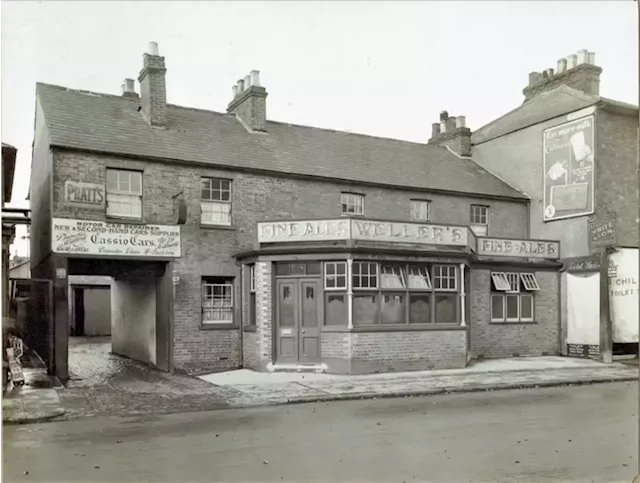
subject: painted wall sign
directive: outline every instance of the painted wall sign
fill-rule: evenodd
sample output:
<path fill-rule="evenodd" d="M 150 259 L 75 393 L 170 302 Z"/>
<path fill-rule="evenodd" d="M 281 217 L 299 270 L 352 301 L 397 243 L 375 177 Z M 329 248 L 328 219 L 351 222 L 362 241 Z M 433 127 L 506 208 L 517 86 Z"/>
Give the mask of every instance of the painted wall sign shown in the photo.
<path fill-rule="evenodd" d="M 99 208 L 104 206 L 106 197 L 104 185 L 80 182 L 72 181 L 69 180 L 65 182 L 64 189 L 65 202 L 72 204 L 86 205 Z"/>
<path fill-rule="evenodd" d="M 601 258 L 598 256 L 592 256 L 588 257 L 580 257 L 568 259 L 567 258 L 564 262 L 565 271 L 572 273 L 592 273 L 599 272 L 601 267 Z"/>
<path fill-rule="evenodd" d="M 464 246 L 468 245 L 468 230 L 466 227 L 413 223 L 378 222 L 374 221 L 356 220 L 351 220 L 352 228 L 352 239 L 357 240 L 429 244 Z"/>
<path fill-rule="evenodd" d="M 544 189 L 543 198 L 544 208 L 543 221 L 547 222 L 560 219 L 582 216 L 593 213 L 594 209 L 594 115 L 562 124 L 548 129 L 543 132 L 543 151 Z"/>
<path fill-rule="evenodd" d="M 621 249 L 610 255 L 610 266 L 615 267 L 615 274 L 611 275 L 609 282 L 610 304 L 610 312 L 612 323 L 613 343 L 639 343 L 639 317 L 638 308 L 640 299 L 638 294 L 639 268 L 639 262 L 638 249 Z"/>
<path fill-rule="evenodd" d="M 616 246 L 617 242 L 616 218 L 608 218 L 610 219 L 596 220 L 589 221 L 589 243 L 590 249 L 593 249 Z"/>
<path fill-rule="evenodd" d="M 181 246 L 180 227 L 176 226 L 122 224 L 93 221 L 53 218 L 52 223 L 52 251 L 55 253 L 77 255 L 96 255 L 132 257 L 164 257 L 177 258 L 181 256 Z"/>
<path fill-rule="evenodd" d="M 573 357 L 584 358 L 596 360 L 600 360 L 600 349 L 599 345 L 573 344 L 567 344 L 567 348 L 568 356 Z"/>
<path fill-rule="evenodd" d="M 336 220 L 325 220 L 282 222 L 268 222 L 258 223 L 258 243 L 325 241 L 348 240 L 346 239 L 389 242 L 430 244 L 464 246 L 468 245 L 468 228 L 463 226 L 455 226 L 437 225 L 422 223 L 407 223 L 385 222 L 369 220 L 340 219 Z"/>
<path fill-rule="evenodd" d="M 477 242 L 477 254 L 482 255 L 503 256 L 529 258 L 559 259 L 560 251 L 559 242 L 555 241 L 539 240 L 516 240 L 478 237 Z"/>

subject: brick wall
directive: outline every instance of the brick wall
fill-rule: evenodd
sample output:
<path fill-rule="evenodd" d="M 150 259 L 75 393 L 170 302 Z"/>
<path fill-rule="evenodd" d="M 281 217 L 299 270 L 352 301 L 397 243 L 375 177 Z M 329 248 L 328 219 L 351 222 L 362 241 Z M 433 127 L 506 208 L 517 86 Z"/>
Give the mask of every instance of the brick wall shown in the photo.
<path fill-rule="evenodd" d="M 471 353 L 472 357 L 482 356 L 486 358 L 511 357 L 515 355 L 523 356 L 556 355 L 560 350 L 558 339 L 560 327 L 558 307 L 559 299 L 559 275 L 555 272 L 534 272 L 541 288 L 534 296 L 534 311 L 535 323 L 490 323 L 490 270 L 472 269 L 470 273 L 471 284 L 469 297 L 471 298 L 470 331 Z"/>
<path fill-rule="evenodd" d="M 353 359 L 352 364 L 352 373 L 388 372 L 399 371 L 462 368 L 466 366 L 467 358 L 467 330 L 430 330 L 429 331 L 385 332 L 351 333 L 351 338 Z"/>
<path fill-rule="evenodd" d="M 349 373 L 351 369 L 351 334 L 344 332 L 321 332 L 321 354 L 322 362 L 327 364 L 328 372 L 335 373 Z"/>
<path fill-rule="evenodd" d="M 236 301 L 241 290 L 240 271 L 232 255 L 240 250 L 252 247 L 256 240 L 256 223 L 264 220 L 336 217 L 341 216 L 340 191 L 355 191 L 366 195 L 366 215 L 374 218 L 410 221 L 411 198 L 432 200 L 432 222 L 469 224 L 469 204 L 486 204 L 490 206 L 490 236 L 522 238 L 525 233 L 526 205 L 520 202 L 498 201 L 475 198 L 425 194 L 385 188 L 362 187 L 324 182 L 271 177 L 190 166 L 179 166 L 114 157 L 70 152 L 54 151 L 53 214 L 58 217 L 105 221 L 104 207 L 96 209 L 68 205 L 64 199 L 64 182 L 68 180 L 105 184 L 107 167 L 143 171 L 143 222 L 154 224 L 175 224 L 176 217 L 172 196 L 182 192 L 188 208 L 188 221 L 181 227 L 182 257 L 173 263 L 180 277 L 174 307 L 174 361 L 176 368 L 190 371 L 223 370 L 241 366 L 239 328 L 224 330 L 203 330 L 201 326 L 201 278 L 205 276 L 226 276 L 235 278 Z M 232 180 L 232 227 L 225 229 L 200 227 L 200 177 L 220 177 Z M 258 317 L 263 317 L 263 327 L 255 335 L 259 348 L 259 366 L 264 367 L 271 359 L 271 267 L 265 265 L 256 275 L 263 285 L 268 280 L 268 291 L 258 289 Z M 238 306 L 235 312 L 236 322 L 240 322 L 243 310 Z M 250 343 L 251 335 L 244 341 Z"/>

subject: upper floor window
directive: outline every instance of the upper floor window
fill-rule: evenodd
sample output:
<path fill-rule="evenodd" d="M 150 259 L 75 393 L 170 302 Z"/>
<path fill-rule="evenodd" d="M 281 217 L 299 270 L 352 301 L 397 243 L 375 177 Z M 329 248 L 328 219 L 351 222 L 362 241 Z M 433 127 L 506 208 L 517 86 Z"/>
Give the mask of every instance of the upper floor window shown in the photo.
<path fill-rule="evenodd" d="M 364 200 L 364 195 L 352 193 L 342 193 L 341 196 L 342 214 L 365 215 Z"/>
<path fill-rule="evenodd" d="M 138 219 L 142 219 L 142 172 L 138 171 L 114 169 L 107 169 L 106 204 L 106 212 L 108 216 L 124 218 Z"/>
<path fill-rule="evenodd" d="M 481 205 L 471 205 L 470 210 L 470 222 L 472 231 L 478 236 L 488 236 L 489 214 L 489 207 Z"/>
<path fill-rule="evenodd" d="M 231 225 L 231 181 L 229 180 L 210 178 L 202 178 L 201 183 L 201 223 L 208 225 Z"/>
<path fill-rule="evenodd" d="M 431 214 L 430 201 L 426 200 L 411 200 L 411 216 L 412 220 L 417 221 L 421 221 L 426 222 L 431 220 Z"/>

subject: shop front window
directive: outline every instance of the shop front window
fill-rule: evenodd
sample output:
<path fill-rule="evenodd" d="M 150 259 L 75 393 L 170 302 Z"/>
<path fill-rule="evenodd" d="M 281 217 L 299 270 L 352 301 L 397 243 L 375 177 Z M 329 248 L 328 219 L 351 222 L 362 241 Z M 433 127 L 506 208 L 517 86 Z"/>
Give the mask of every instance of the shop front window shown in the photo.
<path fill-rule="evenodd" d="M 532 322 L 534 319 L 534 292 L 541 290 L 534 273 L 504 272 L 491 272 L 491 279 L 492 290 L 491 295 L 491 322 Z"/>

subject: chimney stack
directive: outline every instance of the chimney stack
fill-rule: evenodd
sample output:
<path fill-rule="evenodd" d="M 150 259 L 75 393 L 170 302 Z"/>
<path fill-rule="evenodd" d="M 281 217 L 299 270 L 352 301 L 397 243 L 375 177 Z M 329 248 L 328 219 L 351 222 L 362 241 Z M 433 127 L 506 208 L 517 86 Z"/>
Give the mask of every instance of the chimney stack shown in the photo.
<path fill-rule="evenodd" d="M 135 83 L 134 79 L 126 78 L 123 83 L 122 86 L 122 96 L 126 98 L 139 98 L 139 97 L 135 90 Z"/>
<path fill-rule="evenodd" d="M 440 112 L 440 123 L 432 123 L 432 136 L 428 143 L 430 144 L 443 145 L 447 146 L 461 156 L 471 157 L 471 130 L 466 127 L 466 119 L 464 116 L 450 117 L 447 111 Z"/>
<path fill-rule="evenodd" d="M 265 88 L 260 85 L 259 71 L 254 70 L 243 78 L 238 80 L 236 85 L 233 88 L 233 98 L 227 109 L 228 113 L 237 115 L 252 131 L 266 131 L 266 101 L 267 93 Z"/>
<path fill-rule="evenodd" d="M 555 89 L 562 85 L 565 85 L 583 92 L 588 95 L 599 96 L 600 76 L 602 72 L 602 68 L 595 65 L 595 54 L 583 48 L 575 54 L 570 55 L 557 61 L 557 65 L 556 72 L 552 69 L 543 70 L 542 74 L 535 72 L 529 73 L 529 84 L 523 91 L 526 102 L 533 98 L 540 93 L 550 91 Z"/>
<path fill-rule="evenodd" d="M 166 70 L 164 58 L 159 55 L 158 44 L 155 42 L 150 42 L 148 46 L 148 52 L 143 55 L 143 65 L 138 78 L 141 90 L 141 97 L 142 111 L 145 117 L 152 126 L 164 126 L 166 119 L 167 104 L 166 95 L 166 85 L 165 78 Z"/>

